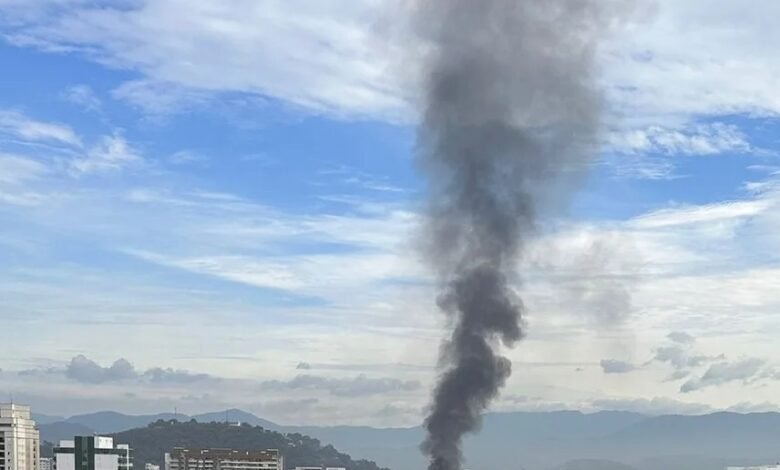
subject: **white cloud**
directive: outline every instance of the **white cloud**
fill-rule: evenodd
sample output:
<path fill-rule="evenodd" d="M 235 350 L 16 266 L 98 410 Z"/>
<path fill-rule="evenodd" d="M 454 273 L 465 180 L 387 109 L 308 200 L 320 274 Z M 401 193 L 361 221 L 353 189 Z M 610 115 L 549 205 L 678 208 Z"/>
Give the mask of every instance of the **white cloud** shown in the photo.
<path fill-rule="evenodd" d="M 647 127 L 626 127 L 610 132 L 605 139 L 605 154 L 602 158 L 602 163 L 608 165 L 618 178 L 632 179 L 665 180 L 683 178 L 675 170 L 680 156 L 702 156 L 728 154 L 753 154 L 768 155 L 770 151 L 752 146 L 749 138 L 740 128 L 734 125 L 716 122 L 709 124 L 697 124 L 683 123 L 674 128 L 670 128 L 654 125 Z"/>
<path fill-rule="evenodd" d="M 70 161 L 70 169 L 72 174 L 77 175 L 89 173 L 94 173 L 116 171 L 126 167 L 139 164 L 143 159 L 137 151 L 120 134 L 116 133 L 109 136 L 103 136 L 98 143 L 89 149 L 83 157 L 77 158 Z"/>
<path fill-rule="evenodd" d="M 16 155 L 0 153 L 0 183 L 11 184 L 18 184 L 35 179 L 47 173 L 47 167 L 38 161 L 28 158 Z"/>
<path fill-rule="evenodd" d="M 759 375 L 760 371 L 764 368 L 766 361 L 758 358 L 747 358 L 734 362 L 722 362 L 711 365 L 701 377 L 689 380 L 681 386 L 680 391 L 686 393 L 702 389 L 708 387 L 716 386 L 736 381 L 741 381 L 745 383 Z"/>
<path fill-rule="evenodd" d="M 212 276 L 253 286 L 286 290 L 292 294 L 303 295 L 315 295 L 338 301 L 343 294 L 360 286 L 368 288 L 373 283 L 385 282 L 396 278 L 411 277 L 413 271 L 405 269 L 406 264 L 397 255 L 389 253 L 359 253 L 335 255 L 317 254 L 313 255 L 255 256 L 250 257 L 217 255 L 197 257 L 174 256 L 130 250 L 126 252 L 145 260 L 193 272 Z"/>
<path fill-rule="evenodd" d="M 669 118 L 684 122 L 692 116 L 713 116 L 740 113 L 776 116 L 780 111 L 780 99 L 775 92 L 774 78 L 780 71 L 780 62 L 771 45 L 780 39 L 772 19 L 780 13 L 780 5 L 771 0 L 755 0 L 748 6 L 728 0 L 659 0 L 655 13 L 646 15 L 646 21 L 637 23 L 628 34 L 619 37 L 620 45 L 616 45 L 604 66 L 606 82 L 610 84 L 610 100 L 617 111 L 635 121 L 647 123 L 669 122 Z"/>
<path fill-rule="evenodd" d="M 245 0 L 228 4 L 217 1 L 190 2 L 182 0 L 167 0 L 139 4 L 132 8 L 93 7 L 86 5 L 60 10 L 43 11 L 6 36 L 14 43 L 58 50 L 65 48 L 80 51 L 105 64 L 140 70 L 148 78 L 119 87 L 117 96 L 154 111 L 165 110 L 175 103 L 167 97 L 172 87 L 180 90 L 172 94 L 177 98 L 204 91 L 249 92 L 269 96 L 306 109 L 337 115 L 380 116 L 393 119 L 401 115 L 406 105 L 387 63 L 382 60 L 390 49 L 375 33 L 374 26 L 379 24 L 378 11 L 392 12 L 374 1 L 352 3 L 348 6 L 336 1 L 308 2 L 270 1 L 261 4 Z M 168 88 L 168 93 L 160 94 L 161 87 Z"/>
<path fill-rule="evenodd" d="M 773 200 L 761 199 L 725 202 L 694 206 L 684 206 L 654 211 L 636 218 L 630 222 L 631 226 L 641 229 L 659 229 L 685 226 L 708 223 L 710 224 L 725 221 L 742 221 L 762 214 L 774 204 Z"/>
<path fill-rule="evenodd" d="M 138 70 L 145 77 L 118 88 L 116 95 L 156 112 L 176 105 L 177 95 L 206 92 L 233 91 L 263 94 L 309 110 L 335 115 L 376 117 L 393 120 L 410 114 L 408 80 L 414 74 L 415 62 L 400 51 L 416 45 L 398 31 L 404 22 L 402 4 L 389 0 L 367 0 L 346 5 L 334 0 L 315 2 L 288 1 L 240 2 L 162 0 L 115 8 L 94 6 L 89 2 L 74 2 L 67 8 L 53 8 L 58 2 L 12 2 L 6 9 L 7 37 L 12 43 L 56 51 L 75 50 L 107 65 Z M 664 151 L 703 152 L 745 148 L 738 130 L 725 126 L 684 128 L 684 124 L 701 117 L 743 113 L 777 116 L 780 110 L 774 77 L 780 76 L 780 63 L 772 45 L 780 41 L 773 19 L 780 13 L 780 7 L 772 0 L 754 0 L 749 9 L 729 0 L 661 0 L 641 3 L 630 25 L 604 48 L 601 68 L 612 112 L 628 120 L 628 129 L 640 129 L 622 138 L 629 148 L 657 147 Z"/>
<path fill-rule="evenodd" d="M 162 116 L 177 112 L 181 112 L 196 106 L 203 105 L 209 101 L 209 95 L 204 92 L 170 83 L 166 83 L 149 80 L 136 80 L 123 83 L 112 91 L 112 97 L 124 101 L 148 114 L 155 116 Z"/>
<path fill-rule="evenodd" d="M 11 154 L 0 153 L 0 206 L 7 205 L 25 207 L 35 206 L 44 202 L 48 197 L 37 191 L 26 189 L 27 185 L 51 173 L 51 168 L 36 160 L 27 157 Z"/>
<path fill-rule="evenodd" d="M 39 121 L 32 119 L 21 113 L 16 111 L 0 110 L 0 133 L 8 134 L 23 140 L 32 141 L 52 142 L 77 147 L 81 147 L 81 140 L 70 127 L 63 124 Z"/>
<path fill-rule="evenodd" d="M 608 139 L 608 148 L 612 151 L 625 154 L 701 155 L 711 155 L 729 152 L 744 153 L 751 151 L 752 149 L 747 137 L 737 126 L 720 123 L 711 124 L 697 124 L 681 129 L 665 128 L 658 126 L 651 126 L 647 128 L 629 130 L 612 134 Z"/>
<path fill-rule="evenodd" d="M 86 383 L 100 383 L 108 381 L 122 380 L 134 378 L 138 375 L 133 366 L 126 359 L 118 359 L 110 367 L 103 367 L 93 361 L 82 355 L 78 355 L 73 358 L 67 367 L 64 372 L 65 376 L 73 380 Z"/>
<path fill-rule="evenodd" d="M 602 159 L 602 163 L 610 167 L 617 178 L 622 179 L 655 180 L 669 180 L 681 177 L 675 173 L 676 165 L 671 160 L 643 155 L 632 155 L 624 154 L 622 155 L 606 157 Z"/>
<path fill-rule="evenodd" d="M 0 189 L 0 205 L 6 205 L 28 207 L 40 205 L 49 199 L 47 195 L 38 192 L 30 191 L 19 191 L 9 192 Z"/>
<path fill-rule="evenodd" d="M 62 95 L 63 99 L 80 106 L 86 110 L 91 111 L 100 111 L 102 108 L 102 103 L 92 88 L 87 85 L 75 85 L 65 90 Z"/>

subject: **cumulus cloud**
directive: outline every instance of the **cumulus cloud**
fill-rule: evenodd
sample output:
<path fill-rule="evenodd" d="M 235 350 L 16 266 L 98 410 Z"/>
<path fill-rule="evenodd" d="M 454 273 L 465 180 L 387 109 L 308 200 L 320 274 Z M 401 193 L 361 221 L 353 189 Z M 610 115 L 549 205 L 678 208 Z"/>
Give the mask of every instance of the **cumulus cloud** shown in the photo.
<path fill-rule="evenodd" d="M 79 382 L 96 384 L 100 383 L 130 379 L 138 377 L 133 365 L 126 360 L 121 358 L 117 360 L 110 366 L 104 367 L 82 355 L 78 355 L 72 359 L 64 371 L 65 377 Z"/>
<path fill-rule="evenodd" d="M 672 343 L 657 348 L 651 361 L 668 364 L 674 369 L 667 379 L 669 381 L 673 381 L 680 380 L 691 375 L 696 368 L 711 362 L 721 360 L 725 360 L 725 355 L 712 356 L 708 355 L 698 354 L 694 351 L 695 341 L 694 337 L 684 332 L 672 332 L 666 336 Z"/>
<path fill-rule="evenodd" d="M 711 365 L 701 377 L 688 380 L 680 388 L 681 393 L 686 393 L 724 384 L 737 381 L 747 383 L 752 379 L 759 377 L 766 363 L 766 360 L 755 358 L 748 358 L 733 362 L 721 362 Z"/>
<path fill-rule="evenodd" d="M 371 378 L 361 374 L 353 378 L 335 378 L 307 375 L 299 375 L 287 381 L 273 380 L 262 382 L 261 388 L 280 391 L 287 390 L 305 390 L 324 391 L 336 396 L 363 396 L 380 394 L 392 392 L 403 392 L 419 390 L 421 384 L 417 381 L 408 381 L 392 378 Z"/>
<path fill-rule="evenodd" d="M 612 359 L 605 359 L 600 361 L 600 365 L 602 369 L 605 374 L 623 374 L 631 372 L 636 370 L 636 366 L 628 362 Z"/>
<path fill-rule="evenodd" d="M 127 360 L 123 358 L 118 359 L 109 366 L 102 366 L 97 362 L 82 355 L 76 355 L 64 368 L 51 367 L 19 371 L 19 375 L 27 376 L 61 374 L 68 379 L 87 384 L 99 384 L 132 380 L 138 382 L 157 384 L 188 384 L 208 380 L 219 380 L 209 375 L 170 368 L 154 367 L 140 372 Z"/>
<path fill-rule="evenodd" d="M 287 380 L 271 380 L 259 381 L 251 379 L 231 379 L 179 369 L 156 367 L 138 371 L 128 360 L 121 358 L 106 367 L 83 355 L 79 355 L 72 358 L 65 367 L 49 367 L 19 371 L 17 375 L 26 377 L 59 375 L 73 381 L 85 384 L 100 384 L 123 383 L 152 386 L 158 385 L 181 386 L 190 386 L 194 384 L 208 385 L 219 391 L 223 387 L 228 387 L 236 391 L 250 392 L 260 389 L 270 392 L 280 392 L 284 395 L 294 391 L 300 391 L 307 395 L 327 393 L 333 396 L 346 398 L 362 396 L 373 396 L 391 393 L 415 392 L 421 388 L 421 384 L 415 380 L 405 380 L 387 377 L 370 377 L 362 374 L 352 377 L 330 377 L 301 374 Z M 311 400 L 315 397 L 305 396 L 299 399 Z M 309 405 L 317 402 L 310 400 Z"/>

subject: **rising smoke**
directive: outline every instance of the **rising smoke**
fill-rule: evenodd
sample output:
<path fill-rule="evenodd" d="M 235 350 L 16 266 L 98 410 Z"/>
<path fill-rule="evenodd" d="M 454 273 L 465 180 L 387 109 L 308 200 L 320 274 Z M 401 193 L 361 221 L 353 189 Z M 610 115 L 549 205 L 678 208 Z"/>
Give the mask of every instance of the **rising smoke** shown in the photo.
<path fill-rule="evenodd" d="M 594 60 L 601 37 L 623 15 L 625 4 L 610 0 L 417 0 L 415 22 L 423 41 L 431 46 L 426 58 L 423 120 L 419 140 L 419 163 L 430 184 L 425 253 L 443 285 L 438 304 L 451 320 L 452 332 L 441 351 L 442 374 L 434 391 L 432 408 L 424 424 L 428 435 L 421 447 L 430 459 L 429 470 L 458 470 L 462 468 L 461 442 L 464 435 L 477 430 L 481 414 L 511 374 L 511 362 L 497 351 L 501 344 L 511 348 L 523 335 L 523 303 L 511 287 L 518 259 L 541 214 L 561 204 L 572 191 L 596 150 L 601 98 L 596 86 Z"/>

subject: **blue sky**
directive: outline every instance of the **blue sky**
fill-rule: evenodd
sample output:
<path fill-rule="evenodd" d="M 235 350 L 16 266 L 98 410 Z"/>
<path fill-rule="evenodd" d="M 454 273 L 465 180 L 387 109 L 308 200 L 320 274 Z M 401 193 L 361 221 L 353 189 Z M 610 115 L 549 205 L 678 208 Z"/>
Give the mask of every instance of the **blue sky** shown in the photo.
<path fill-rule="evenodd" d="M 342 2 L 160 1 L 0 0 L 0 277 L 0 321 L 9 352 L 0 357 L 0 388 L 48 413 L 66 414 L 109 408 L 135 413 L 175 408 L 190 413 L 237 405 L 282 422 L 416 424 L 426 403 L 444 325 L 434 306 L 430 275 L 420 263 L 415 244 L 423 186 L 414 166 L 417 54 L 404 33 L 404 11 L 386 0 L 364 0 L 347 8 Z M 599 61 L 605 105 L 602 151 L 567 212 L 545 221 L 518 267 L 529 312 L 529 338 L 511 354 L 516 372 L 495 409 L 629 409 L 650 412 L 696 412 L 714 409 L 776 409 L 780 356 L 773 346 L 778 322 L 778 130 L 780 62 L 775 58 L 777 3 L 754 0 L 751 9 L 737 8 L 729 0 L 644 3 L 624 32 L 606 44 Z"/>

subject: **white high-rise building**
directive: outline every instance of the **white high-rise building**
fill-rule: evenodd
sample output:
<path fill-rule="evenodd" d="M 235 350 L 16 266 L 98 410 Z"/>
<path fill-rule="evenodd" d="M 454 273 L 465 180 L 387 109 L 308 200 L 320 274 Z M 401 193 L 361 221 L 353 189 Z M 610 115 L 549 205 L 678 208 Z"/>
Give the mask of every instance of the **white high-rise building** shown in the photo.
<path fill-rule="evenodd" d="M 62 440 L 54 450 L 56 466 L 56 470 L 132 470 L 133 466 L 130 447 L 122 444 L 114 446 L 113 438 L 98 436 L 77 436 L 72 440 Z"/>
<path fill-rule="evenodd" d="M 126 444 L 117 444 L 116 447 L 119 456 L 118 461 L 118 470 L 133 470 L 133 463 L 131 453 L 131 448 Z"/>
<path fill-rule="evenodd" d="M 39 432 L 35 427 L 35 423 L 31 418 L 30 407 L 14 404 L 0 404 L 0 470 L 39 470 Z"/>

